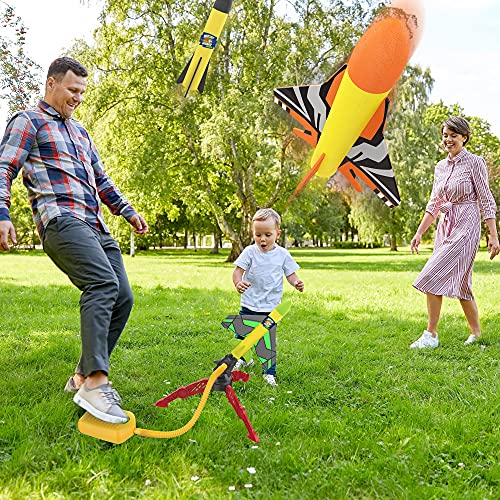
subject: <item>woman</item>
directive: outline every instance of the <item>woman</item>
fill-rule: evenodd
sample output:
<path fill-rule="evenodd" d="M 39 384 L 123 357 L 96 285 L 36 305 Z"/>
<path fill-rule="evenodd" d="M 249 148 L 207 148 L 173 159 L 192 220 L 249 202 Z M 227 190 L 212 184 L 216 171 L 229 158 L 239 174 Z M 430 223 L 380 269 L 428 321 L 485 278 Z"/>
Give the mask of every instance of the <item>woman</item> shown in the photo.
<path fill-rule="evenodd" d="M 410 348 L 428 348 L 437 347 L 439 343 L 437 331 L 443 296 L 459 299 L 471 331 L 465 345 L 473 344 L 481 335 L 478 312 L 472 291 L 472 271 L 481 236 L 480 210 L 489 230 L 488 251 L 492 260 L 500 251 L 499 241 L 496 225 L 496 204 L 489 187 L 486 166 L 484 159 L 468 152 L 464 147 L 471 135 L 471 130 L 467 121 L 460 117 L 451 117 L 442 124 L 441 129 L 444 149 L 448 152 L 448 157 L 437 164 L 432 192 L 424 215 L 417 231 L 411 242 L 411 253 L 417 252 L 423 235 L 440 211 L 442 213 L 437 229 L 433 253 L 412 286 L 427 294 L 428 323 L 427 328 L 419 339 L 412 343 Z"/>

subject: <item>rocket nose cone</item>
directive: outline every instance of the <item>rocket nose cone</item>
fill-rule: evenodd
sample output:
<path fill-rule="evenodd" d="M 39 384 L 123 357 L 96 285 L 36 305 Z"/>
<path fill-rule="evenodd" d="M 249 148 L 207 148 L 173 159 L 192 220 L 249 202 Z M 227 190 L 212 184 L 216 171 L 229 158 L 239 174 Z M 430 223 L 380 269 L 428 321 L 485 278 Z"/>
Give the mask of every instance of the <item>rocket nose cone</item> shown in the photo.
<path fill-rule="evenodd" d="M 420 0 L 393 0 L 391 7 L 402 10 L 407 15 L 407 27 L 411 34 L 410 43 L 411 44 L 410 51 L 410 57 L 411 57 L 421 38 L 423 32 L 424 20 L 424 11 L 422 3 Z"/>
<path fill-rule="evenodd" d="M 213 6 L 213 8 L 221 12 L 225 13 L 229 13 L 232 4 L 232 0 L 215 0 L 215 2 Z"/>
<path fill-rule="evenodd" d="M 395 84 L 401 75 L 415 48 L 421 32 L 421 14 L 417 14 L 419 2 L 415 0 L 395 0 L 391 6 L 382 8 L 366 31 L 355 46 L 348 63 L 348 72 L 352 80 L 358 87 L 367 92 L 377 94 L 388 92 Z"/>

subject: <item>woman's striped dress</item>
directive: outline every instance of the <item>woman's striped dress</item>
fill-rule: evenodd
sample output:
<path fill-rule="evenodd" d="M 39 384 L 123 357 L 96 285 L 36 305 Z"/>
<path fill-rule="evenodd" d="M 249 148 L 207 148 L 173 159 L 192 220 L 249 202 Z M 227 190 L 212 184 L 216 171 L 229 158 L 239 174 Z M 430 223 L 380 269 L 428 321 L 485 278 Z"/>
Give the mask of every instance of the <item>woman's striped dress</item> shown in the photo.
<path fill-rule="evenodd" d="M 437 164 L 432 192 L 426 211 L 435 217 L 441 212 L 436 234 L 433 253 L 412 286 L 425 293 L 429 292 L 435 295 L 470 300 L 474 299 L 472 292 L 472 271 L 481 236 L 480 209 L 484 219 L 495 218 L 497 208 L 489 186 L 486 165 L 483 158 L 470 153 L 465 148 L 452 159 L 448 157 Z"/>

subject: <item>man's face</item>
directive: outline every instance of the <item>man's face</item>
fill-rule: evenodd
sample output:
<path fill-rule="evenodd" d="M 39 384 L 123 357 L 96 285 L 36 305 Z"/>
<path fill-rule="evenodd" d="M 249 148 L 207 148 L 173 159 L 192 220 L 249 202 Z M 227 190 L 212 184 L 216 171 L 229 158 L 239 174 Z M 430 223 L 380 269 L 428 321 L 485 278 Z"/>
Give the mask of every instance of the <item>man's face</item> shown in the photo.
<path fill-rule="evenodd" d="M 82 101 L 86 86 L 86 78 L 75 74 L 69 69 L 61 79 L 59 75 L 56 77 L 52 76 L 48 78 L 46 84 L 46 91 L 44 100 L 52 107 L 65 119 L 70 117 L 74 111 Z"/>

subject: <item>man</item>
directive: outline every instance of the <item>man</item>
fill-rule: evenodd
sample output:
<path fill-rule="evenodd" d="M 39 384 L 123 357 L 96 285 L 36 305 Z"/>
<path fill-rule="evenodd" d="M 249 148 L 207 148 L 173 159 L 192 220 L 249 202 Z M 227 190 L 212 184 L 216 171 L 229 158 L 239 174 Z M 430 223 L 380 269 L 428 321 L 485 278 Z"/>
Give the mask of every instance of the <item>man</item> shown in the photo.
<path fill-rule="evenodd" d="M 80 308 L 82 353 L 74 376 L 69 379 L 65 389 L 76 393 L 73 401 L 97 418 L 112 423 L 125 423 L 129 416 L 121 409 L 119 396 L 108 381 L 109 357 L 128 319 L 133 303 L 133 298 L 118 245 L 110 235 L 102 215 L 101 202 L 107 205 L 113 214 L 124 216 L 138 234 L 145 234 L 148 229 L 146 222 L 128 202 L 107 175 L 95 146 L 83 126 L 70 117 L 82 101 L 86 86 L 87 70 L 77 61 L 67 56 L 55 60 L 49 67 L 44 98 L 36 108 L 16 113 L 8 124 L 0 148 L 0 250 L 10 250 L 8 238 L 16 245 L 16 233 L 9 214 L 11 184 L 21 169 L 44 250 L 51 259 L 81 291 Z"/>

